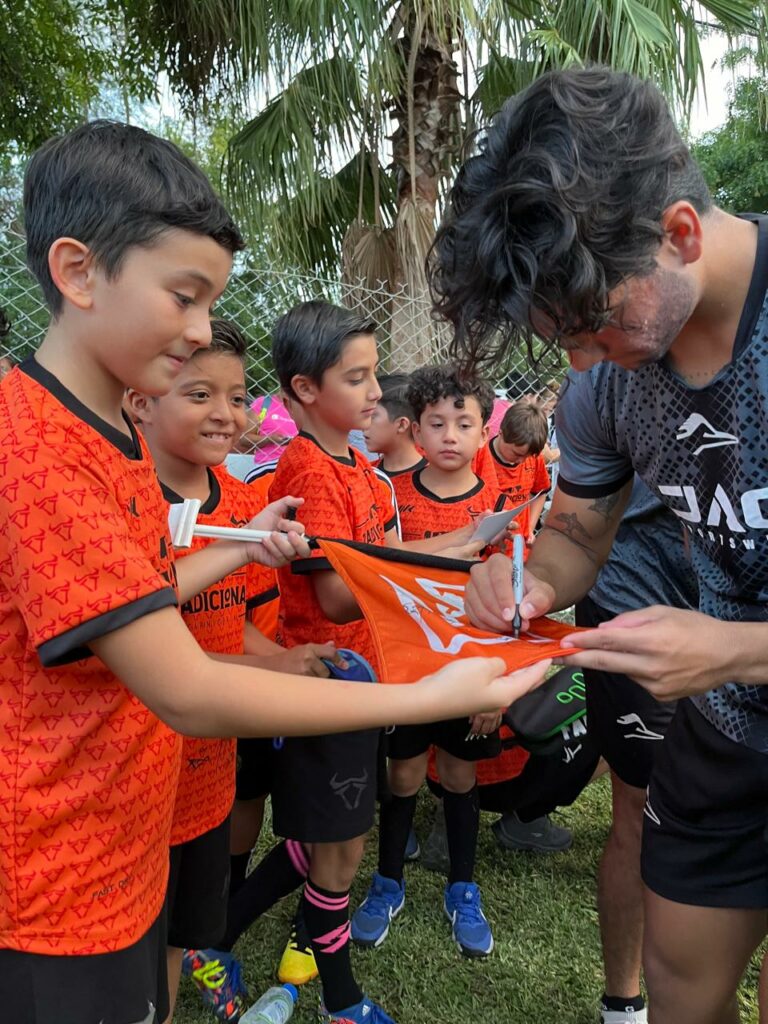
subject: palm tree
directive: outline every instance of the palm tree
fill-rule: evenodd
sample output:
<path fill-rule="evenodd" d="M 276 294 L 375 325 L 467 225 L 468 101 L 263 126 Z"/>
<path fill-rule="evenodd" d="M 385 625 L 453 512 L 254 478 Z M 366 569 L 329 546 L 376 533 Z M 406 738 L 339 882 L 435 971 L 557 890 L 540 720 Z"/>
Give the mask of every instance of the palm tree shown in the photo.
<path fill-rule="evenodd" d="M 509 96 L 546 69 L 594 61 L 653 77 L 685 113 L 703 74 L 699 37 L 707 22 L 731 34 L 761 34 L 755 3 L 746 0 L 337 0 L 136 0 L 142 11 L 137 31 L 152 35 L 164 49 L 172 83 L 192 102 L 199 101 L 215 83 L 225 83 L 235 97 L 258 104 L 259 110 L 229 141 L 225 171 L 228 191 L 255 245 L 283 265 L 310 268 L 373 288 L 403 289 L 393 312 L 392 330 L 397 333 L 399 319 L 409 319 L 429 352 L 436 343 L 434 323 L 428 318 L 423 267 L 439 214 L 440 201 L 469 135 Z M 412 345 L 410 361 L 423 363 L 425 352 Z"/>

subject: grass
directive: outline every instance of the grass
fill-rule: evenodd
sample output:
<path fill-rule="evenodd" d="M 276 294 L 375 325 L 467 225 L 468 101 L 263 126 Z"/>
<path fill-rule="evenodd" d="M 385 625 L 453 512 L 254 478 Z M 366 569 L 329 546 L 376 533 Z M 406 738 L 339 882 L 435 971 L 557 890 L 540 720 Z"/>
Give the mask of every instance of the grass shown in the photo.
<path fill-rule="evenodd" d="M 381 950 L 353 951 L 354 970 L 368 994 L 381 1003 L 399 1024 L 462 1024 L 476 1016 L 489 1024 L 595 1024 L 602 981 L 595 889 L 597 863 L 610 821 L 609 783 L 605 777 L 588 788 L 573 807 L 557 813 L 556 819 L 574 831 L 574 846 L 568 853 L 554 855 L 514 854 L 498 849 L 489 826 L 495 815 L 482 814 L 476 877 L 482 888 L 486 913 L 493 926 L 496 948 L 486 961 L 468 961 L 460 956 L 450 940 L 448 925 L 442 913 L 443 879 L 415 864 L 407 866 L 408 901 Z M 296 900 L 291 896 L 256 923 L 236 947 L 253 998 L 272 984 Z M 174 1024 L 212 1024 L 214 1019 L 201 1005 L 193 987 L 183 978 Z M 315 1022 L 320 989 L 317 981 L 303 988 L 292 1022 L 304 1024 Z M 755 996 L 759 960 L 755 959 L 742 991 L 743 1024 L 758 1024 Z M 362 901 L 374 862 L 376 842 L 372 834 L 364 863 L 352 892 L 352 906 Z M 423 838 L 429 831 L 429 801 L 425 795 L 418 807 L 416 829 Z"/>

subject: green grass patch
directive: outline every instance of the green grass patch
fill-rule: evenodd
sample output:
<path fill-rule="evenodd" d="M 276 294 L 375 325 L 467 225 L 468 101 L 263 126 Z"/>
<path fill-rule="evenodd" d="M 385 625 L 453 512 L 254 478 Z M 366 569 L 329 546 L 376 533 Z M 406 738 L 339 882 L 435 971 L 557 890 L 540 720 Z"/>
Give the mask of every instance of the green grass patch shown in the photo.
<path fill-rule="evenodd" d="M 442 908 L 443 878 L 415 864 L 406 866 L 407 902 L 382 948 L 370 951 L 352 950 L 354 968 L 363 988 L 400 1024 L 457 1024 L 477 1018 L 490 1024 L 595 1024 L 602 982 L 595 881 L 598 862 L 610 821 L 610 786 L 606 777 L 586 789 L 575 805 L 556 814 L 556 820 L 574 830 L 574 845 L 568 853 L 552 855 L 507 852 L 497 846 L 489 826 L 496 815 L 482 814 L 476 874 L 496 943 L 493 955 L 482 961 L 465 960 L 454 946 Z M 257 922 L 236 946 L 253 999 L 273 983 L 297 898 L 291 896 Z M 195 989 L 183 978 L 174 1024 L 211 1024 L 214 1017 L 202 1008 Z M 299 1004 L 292 1020 L 297 1024 L 315 1023 L 320 990 L 318 980 L 301 989 Z M 759 962 L 756 958 L 742 989 L 744 1024 L 757 1024 L 756 989 Z M 376 832 L 369 839 L 366 857 L 351 894 L 354 908 L 363 899 L 375 862 Z M 415 825 L 422 840 L 430 828 L 429 796 L 422 796 Z M 270 845 L 265 838 L 258 849 L 260 854 Z"/>

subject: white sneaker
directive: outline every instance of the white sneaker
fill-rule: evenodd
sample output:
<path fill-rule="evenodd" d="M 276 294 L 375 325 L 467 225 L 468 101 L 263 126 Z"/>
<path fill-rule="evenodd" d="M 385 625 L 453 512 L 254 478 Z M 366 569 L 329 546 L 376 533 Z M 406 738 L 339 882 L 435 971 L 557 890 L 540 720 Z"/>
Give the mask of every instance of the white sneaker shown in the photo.
<path fill-rule="evenodd" d="M 608 1010 L 601 1006 L 601 1024 L 647 1024 L 648 1020 L 646 1007 L 640 1010 L 636 1010 L 630 1006 L 618 1011 L 614 1010 Z"/>

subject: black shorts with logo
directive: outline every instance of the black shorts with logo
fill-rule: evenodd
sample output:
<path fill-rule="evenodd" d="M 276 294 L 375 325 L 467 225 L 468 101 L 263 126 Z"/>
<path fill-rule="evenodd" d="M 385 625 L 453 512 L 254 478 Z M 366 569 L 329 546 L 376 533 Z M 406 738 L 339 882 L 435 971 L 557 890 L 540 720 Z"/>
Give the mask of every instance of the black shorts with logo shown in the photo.
<path fill-rule="evenodd" d="M 276 835 L 302 842 L 342 842 L 365 835 L 373 825 L 376 804 L 378 755 L 380 729 L 374 729 L 312 737 L 287 737 L 274 759 L 274 781 L 272 791 L 273 830 Z"/>
<path fill-rule="evenodd" d="M 706 720 L 689 701 L 683 700 L 658 754 L 650 782 L 645 812 L 641 867 L 644 883 L 655 893 L 672 901 L 696 906 L 747 909 L 768 909 L 768 756 L 727 738 Z"/>
<path fill-rule="evenodd" d="M 0 1020 L 13 1024 L 162 1024 L 170 1010 L 167 977 L 167 943 L 166 912 L 165 907 L 146 934 L 133 945 L 119 951 L 85 956 L 53 956 L 6 949 L 0 950 Z"/>
<path fill-rule="evenodd" d="M 406 760 L 426 753 L 431 745 L 438 747 L 459 760 L 473 762 L 497 756 L 502 751 L 498 730 L 488 734 L 470 737 L 470 722 L 468 716 L 428 724 L 399 726 L 387 735 L 387 753 L 390 758 L 397 760 Z"/>
<path fill-rule="evenodd" d="M 275 752 L 272 738 L 248 738 L 237 740 L 236 800 L 246 801 L 264 797 L 272 790 Z"/>
<path fill-rule="evenodd" d="M 179 948 L 203 949 L 217 946 L 226 929 L 226 925 L 230 870 L 230 819 L 229 815 L 220 825 L 191 840 L 170 847 L 170 870 L 166 903 L 168 908 L 168 945 Z"/>
<path fill-rule="evenodd" d="M 638 684 L 624 675 L 584 668 L 587 698 L 587 714 L 589 730 L 601 753 L 617 776 L 627 785 L 644 788 L 648 785 L 655 757 L 675 712 L 675 702 L 660 703 Z M 575 606 L 575 620 L 577 625 L 593 628 L 615 616 L 586 597 Z"/>

